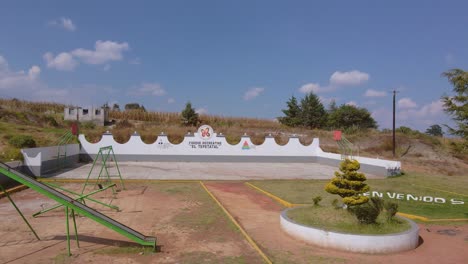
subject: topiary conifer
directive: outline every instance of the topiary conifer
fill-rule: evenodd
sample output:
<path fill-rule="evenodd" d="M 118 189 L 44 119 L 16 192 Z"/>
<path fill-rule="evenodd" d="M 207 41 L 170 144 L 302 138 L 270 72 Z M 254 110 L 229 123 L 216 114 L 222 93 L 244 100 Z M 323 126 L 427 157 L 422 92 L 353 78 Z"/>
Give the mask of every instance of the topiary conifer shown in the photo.
<path fill-rule="evenodd" d="M 369 186 L 364 182 L 366 178 L 364 174 L 359 172 L 360 166 L 359 162 L 355 160 L 346 159 L 340 163 L 340 172 L 336 171 L 335 173 L 335 177 L 325 186 L 325 190 L 330 193 L 339 195 L 342 199 L 343 203 L 348 206 L 354 206 L 364 204 L 368 202 L 370 198 L 361 195 L 369 190 Z"/>

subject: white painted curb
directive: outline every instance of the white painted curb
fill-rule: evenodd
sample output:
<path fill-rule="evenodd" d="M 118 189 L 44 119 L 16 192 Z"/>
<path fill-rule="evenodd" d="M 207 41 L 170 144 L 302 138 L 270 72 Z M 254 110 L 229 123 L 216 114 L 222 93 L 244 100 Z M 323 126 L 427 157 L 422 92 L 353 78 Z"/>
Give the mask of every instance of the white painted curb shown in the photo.
<path fill-rule="evenodd" d="M 419 228 L 417 224 L 410 220 L 405 218 L 410 223 L 411 227 L 409 230 L 401 233 L 382 235 L 361 235 L 333 232 L 328 231 L 299 224 L 287 217 L 287 212 L 295 208 L 290 208 L 283 211 L 280 216 L 280 221 L 281 227 L 285 232 L 294 237 L 309 243 L 323 247 L 353 252 L 362 253 L 378 254 L 385 253 L 394 253 L 404 251 L 411 250 L 417 247 L 419 243 Z"/>

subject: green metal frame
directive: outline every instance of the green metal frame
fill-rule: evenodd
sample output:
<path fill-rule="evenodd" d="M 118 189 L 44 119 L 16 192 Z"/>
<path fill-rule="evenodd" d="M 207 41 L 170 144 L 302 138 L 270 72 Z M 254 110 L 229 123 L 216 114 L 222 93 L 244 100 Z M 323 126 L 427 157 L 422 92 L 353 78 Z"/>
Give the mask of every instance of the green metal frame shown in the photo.
<path fill-rule="evenodd" d="M 100 183 L 101 177 L 106 177 L 106 182 L 110 184 L 112 182 L 111 177 L 118 177 L 122 186 L 122 189 L 126 190 L 125 189 L 124 183 L 122 178 L 116 157 L 114 152 L 112 146 L 107 146 L 100 148 L 98 153 L 94 159 L 92 165 L 82 189 L 81 194 L 83 194 L 88 184 L 89 185 L 95 185 Z M 98 161 L 101 161 L 101 167 L 97 178 L 93 183 L 89 183 L 90 178 L 93 171 Z M 112 161 L 114 162 L 117 170 L 118 175 L 110 175 L 107 164 Z M 114 188 L 112 188 L 114 195 L 115 193 Z M 109 157 L 112 159 L 108 162 Z M 105 172 L 105 175 L 102 173 Z"/>
<path fill-rule="evenodd" d="M 118 207 L 114 205 L 107 204 L 97 200 L 89 197 L 90 196 L 95 194 L 106 190 L 115 186 L 115 184 L 112 184 L 101 189 L 92 192 L 85 195 L 80 195 L 80 194 L 51 183 L 45 183 L 48 185 L 56 189 L 58 189 L 74 195 L 78 197 L 74 201 L 78 201 L 86 205 L 85 200 L 86 199 L 117 211 L 120 211 L 119 207 Z M 36 217 L 40 215 L 63 206 L 62 204 L 57 204 L 49 208 L 47 208 L 33 214 L 34 215 L 31 216 Z"/>
<path fill-rule="evenodd" d="M 146 236 L 132 229 L 97 211 L 79 202 L 77 202 L 73 199 L 62 193 L 15 170 L 4 163 L 0 162 L 0 173 L 30 188 L 63 205 L 67 214 L 67 239 L 68 251 L 70 255 L 70 246 L 68 218 L 68 210 L 71 209 L 73 214 L 76 212 L 97 222 L 140 244 L 146 246 L 152 246 L 154 251 L 156 248 L 156 237 Z M 75 226 L 75 232 L 76 230 L 76 224 Z"/>
<path fill-rule="evenodd" d="M 60 137 L 53 145 L 58 146 L 56 160 L 57 158 L 57 168 L 60 169 L 64 168 L 66 164 L 67 160 L 67 147 L 66 145 L 68 144 L 73 140 L 74 136 L 70 131 L 68 131 Z M 64 150 L 63 154 L 62 155 L 62 150 Z"/>
<path fill-rule="evenodd" d="M 349 141 L 343 136 L 341 136 L 341 140 L 338 140 L 336 141 L 340 149 L 341 155 L 341 159 L 343 160 L 347 158 L 353 159 L 353 144 Z"/>
<path fill-rule="evenodd" d="M 8 192 L 6 191 L 2 185 L 0 185 L 0 189 L 6 196 L 9 200 L 10 202 L 16 210 L 20 215 L 29 228 L 38 240 L 40 240 L 40 238 L 39 237 L 30 224 L 24 216 L 20 210 L 16 205 L 13 200 L 10 196 Z"/>

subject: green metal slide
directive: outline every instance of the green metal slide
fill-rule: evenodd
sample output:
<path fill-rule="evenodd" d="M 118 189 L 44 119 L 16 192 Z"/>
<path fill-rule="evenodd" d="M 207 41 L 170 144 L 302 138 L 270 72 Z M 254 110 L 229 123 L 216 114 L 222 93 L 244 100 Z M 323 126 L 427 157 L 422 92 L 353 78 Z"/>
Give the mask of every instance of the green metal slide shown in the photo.
<path fill-rule="evenodd" d="M 20 183 L 25 185 L 34 190 L 77 212 L 78 213 L 87 217 L 103 225 L 136 242 L 142 245 L 151 246 L 155 249 L 156 245 L 156 237 L 146 236 L 131 228 L 122 224 L 111 218 L 91 208 L 84 204 L 79 202 L 68 196 L 22 173 L 15 170 L 2 162 L 0 162 L 0 173 Z"/>

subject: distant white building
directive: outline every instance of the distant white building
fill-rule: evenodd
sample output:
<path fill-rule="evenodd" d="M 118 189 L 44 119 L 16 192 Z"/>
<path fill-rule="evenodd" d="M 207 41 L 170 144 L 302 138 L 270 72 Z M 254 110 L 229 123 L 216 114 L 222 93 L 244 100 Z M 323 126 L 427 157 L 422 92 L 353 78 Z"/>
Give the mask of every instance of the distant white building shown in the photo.
<path fill-rule="evenodd" d="M 70 120 L 75 121 L 79 120 L 81 122 L 92 122 L 98 125 L 99 125 L 103 126 L 108 120 L 108 109 L 100 107 L 98 108 L 91 107 L 87 108 L 78 107 L 76 108 L 70 108 L 66 107 L 64 111 L 64 120 Z"/>

